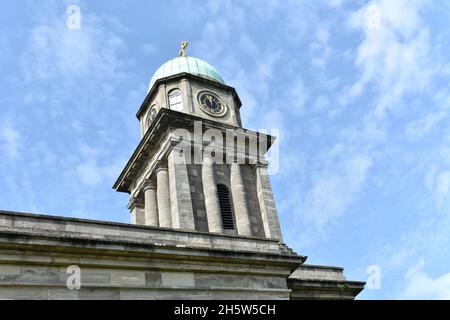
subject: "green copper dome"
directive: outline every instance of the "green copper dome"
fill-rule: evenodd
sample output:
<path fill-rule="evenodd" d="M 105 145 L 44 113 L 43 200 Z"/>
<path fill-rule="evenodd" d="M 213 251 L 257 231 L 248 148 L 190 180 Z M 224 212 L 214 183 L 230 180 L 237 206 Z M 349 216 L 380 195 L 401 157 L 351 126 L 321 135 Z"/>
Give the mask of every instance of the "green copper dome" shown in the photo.
<path fill-rule="evenodd" d="M 174 59 L 168 61 L 159 67 L 152 77 L 150 82 L 148 91 L 150 91 L 156 81 L 163 78 L 185 72 L 188 73 L 206 78 L 224 84 L 224 81 L 215 68 L 206 62 L 198 58 L 181 56 Z"/>

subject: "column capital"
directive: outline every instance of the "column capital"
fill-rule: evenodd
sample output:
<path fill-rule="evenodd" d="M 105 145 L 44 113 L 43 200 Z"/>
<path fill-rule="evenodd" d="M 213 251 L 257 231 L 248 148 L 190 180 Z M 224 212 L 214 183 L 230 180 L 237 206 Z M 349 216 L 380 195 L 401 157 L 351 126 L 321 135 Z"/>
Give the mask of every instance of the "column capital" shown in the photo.
<path fill-rule="evenodd" d="M 134 197 L 130 197 L 129 204 L 128 202 L 127 208 L 131 210 L 133 210 L 133 208 L 137 206 L 138 207 L 144 207 L 144 200 L 140 198 Z"/>
<path fill-rule="evenodd" d="M 257 163 L 254 164 L 255 168 L 267 168 L 269 166 L 269 162 L 267 160 L 263 159 L 259 159 L 258 158 Z"/>
<path fill-rule="evenodd" d="M 148 178 L 150 179 L 146 179 L 143 186 L 143 190 L 145 193 L 145 190 L 150 189 L 156 189 L 157 185 L 156 186 L 156 182 L 154 178 Z"/>
<path fill-rule="evenodd" d="M 250 162 L 250 158 L 246 155 L 241 153 L 230 153 L 226 155 L 226 159 L 225 160 L 227 164 L 239 164 L 237 165 L 247 164 Z"/>
<path fill-rule="evenodd" d="M 155 173 L 157 173 L 162 170 L 166 171 L 168 170 L 168 166 L 167 161 L 164 161 L 158 160 L 155 166 Z"/>
<path fill-rule="evenodd" d="M 202 158 L 202 163 L 203 165 L 207 164 L 205 165 L 210 165 L 214 164 L 214 161 L 210 154 L 203 153 Z"/>
<path fill-rule="evenodd" d="M 172 133 L 169 138 L 170 142 L 170 145 L 175 148 L 176 147 L 178 146 L 179 149 L 182 149 L 182 146 L 179 145 L 184 141 L 184 138 L 181 136 L 177 136 Z"/>

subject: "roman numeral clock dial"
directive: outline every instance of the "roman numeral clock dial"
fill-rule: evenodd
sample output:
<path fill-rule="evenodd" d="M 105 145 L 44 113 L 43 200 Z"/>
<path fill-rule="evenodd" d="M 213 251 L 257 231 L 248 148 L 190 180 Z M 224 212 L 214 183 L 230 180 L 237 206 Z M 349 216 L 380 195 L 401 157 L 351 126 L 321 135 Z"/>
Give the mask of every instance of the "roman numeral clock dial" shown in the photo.
<path fill-rule="evenodd" d="M 216 116 L 221 116 L 225 114 L 226 112 L 226 108 L 222 101 L 214 94 L 210 92 L 201 92 L 198 96 L 198 101 L 200 105 L 202 110 L 211 115 Z"/>

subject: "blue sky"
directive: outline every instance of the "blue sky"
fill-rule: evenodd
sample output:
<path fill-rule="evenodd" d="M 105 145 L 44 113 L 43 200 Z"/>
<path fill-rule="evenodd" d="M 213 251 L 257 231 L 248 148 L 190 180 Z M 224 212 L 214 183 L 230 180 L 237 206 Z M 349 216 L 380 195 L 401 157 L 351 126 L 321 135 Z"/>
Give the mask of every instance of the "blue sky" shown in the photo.
<path fill-rule="evenodd" d="M 129 222 L 128 195 L 115 192 L 110 188 L 139 141 L 139 125 L 134 115 L 144 98 L 150 78 L 159 65 L 176 56 L 181 40 L 189 40 L 188 54 L 207 61 L 218 69 L 226 83 L 236 88 L 241 98 L 243 123 L 248 129 L 280 129 L 280 171 L 271 177 L 285 241 L 311 263 L 343 266 L 349 279 L 367 280 L 367 267 L 377 265 L 381 272 L 381 289 L 364 290 L 359 298 L 370 299 L 426 298 L 450 298 L 450 58 L 450 1 L 381 0 L 368 2 L 335 0 L 305 1 L 248 0 L 244 1 L 4 1 L 0 5 L 0 165 L 0 209 Z M 67 30 L 67 9 L 73 3 L 81 8 L 81 30 Z"/>

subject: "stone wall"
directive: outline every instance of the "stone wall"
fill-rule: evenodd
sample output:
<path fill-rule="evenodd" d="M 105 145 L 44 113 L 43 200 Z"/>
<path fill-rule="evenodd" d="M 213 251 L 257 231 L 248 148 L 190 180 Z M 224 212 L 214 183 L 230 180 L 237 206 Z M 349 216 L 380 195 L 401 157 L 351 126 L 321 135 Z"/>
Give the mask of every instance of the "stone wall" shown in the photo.
<path fill-rule="evenodd" d="M 32 264 L 0 263 L 0 299 L 215 299 L 222 298 L 227 296 L 241 299 L 262 298 L 289 299 L 285 276 L 268 276 L 255 274 L 244 277 L 238 273 L 207 272 L 212 266 L 200 269 L 199 266 L 184 264 L 184 268 L 192 268 L 192 272 L 186 271 L 180 272 L 169 269 L 168 264 L 160 261 L 151 263 L 142 261 L 140 267 L 135 260 L 133 265 L 122 262 L 121 265 L 113 266 L 99 265 L 92 265 L 73 255 L 67 256 L 64 261 L 59 257 L 52 256 L 56 260 L 49 265 L 44 256 L 35 256 Z M 80 265 L 81 271 L 81 289 L 68 289 L 67 284 L 68 275 L 67 270 L 68 263 Z"/>
<path fill-rule="evenodd" d="M 303 264 L 288 278 L 288 286 L 291 290 L 290 299 L 294 300 L 301 299 L 326 299 L 353 300 L 363 289 L 366 282 L 358 281 L 348 281 L 343 274 L 343 268 L 329 266 L 307 265 Z"/>
<path fill-rule="evenodd" d="M 273 240 L 185 231 L 108 222 L 17 213 L 0 211 L 0 299 L 289 299 L 290 293 L 287 284 L 287 278 L 305 259 L 288 250 L 277 241 Z M 78 266 L 81 271 L 81 290 L 69 290 L 66 283 L 68 278 L 67 267 L 72 265 Z"/>

